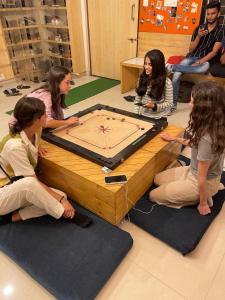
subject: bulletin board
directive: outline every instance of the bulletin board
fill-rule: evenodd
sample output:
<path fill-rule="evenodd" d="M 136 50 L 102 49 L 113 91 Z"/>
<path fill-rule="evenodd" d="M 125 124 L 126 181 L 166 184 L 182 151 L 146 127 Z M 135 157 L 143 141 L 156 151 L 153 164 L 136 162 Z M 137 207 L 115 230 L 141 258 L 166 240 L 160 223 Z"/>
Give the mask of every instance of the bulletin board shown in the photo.
<path fill-rule="evenodd" d="M 201 13 L 202 5 L 203 1 L 201 0 L 140 0 L 139 19 L 139 32 L 155 32 L 173 34 L 184 34 L 188 35 L 192 34 L 194 30 L 199 24 Z"/>

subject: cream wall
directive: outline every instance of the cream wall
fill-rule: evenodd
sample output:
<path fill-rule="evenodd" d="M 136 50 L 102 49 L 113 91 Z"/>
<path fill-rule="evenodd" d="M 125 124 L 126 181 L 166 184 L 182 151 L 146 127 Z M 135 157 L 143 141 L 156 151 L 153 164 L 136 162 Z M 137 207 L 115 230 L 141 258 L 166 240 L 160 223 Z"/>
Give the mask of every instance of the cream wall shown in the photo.
<path fill-rule="evenodd" d="M 85 59 L 85 65 L 87 74 L 90 74 L 90 59 L 89 42 L 88 25 L 87 7 L 87 5 L 86 0 L 80 0 L 81 2 L 81 7 L 82 21 L 84 45 Z"/>

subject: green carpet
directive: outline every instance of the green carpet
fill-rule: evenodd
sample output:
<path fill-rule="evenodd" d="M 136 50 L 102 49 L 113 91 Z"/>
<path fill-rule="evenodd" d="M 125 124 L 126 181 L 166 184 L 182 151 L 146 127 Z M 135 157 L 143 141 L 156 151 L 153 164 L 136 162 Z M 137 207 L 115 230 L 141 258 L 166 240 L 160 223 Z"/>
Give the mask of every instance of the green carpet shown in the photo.
<path fill-rule="evenodd" d="M 69 106 L 79 102 L 96 95 L 119 84 L 120 84 L 120 81 L 106 78 L 100 78 L 93 81 L 75 88 L 71 89 L 66 97 L 66 105 Z M 7 112 L 6 113 L 10 115 L 12 114 L 13 110 Z"/>
<path fill-rule="evenodd" d="M 67 96 L 66 97 L 66 105 L 69 106 L 74 104 L 91 97 L 96 95 L 119 84 L 120 82 L 121 81 L 104 78 L 101 78 L 96 80 L 78 87 L 70 90 Z"/>

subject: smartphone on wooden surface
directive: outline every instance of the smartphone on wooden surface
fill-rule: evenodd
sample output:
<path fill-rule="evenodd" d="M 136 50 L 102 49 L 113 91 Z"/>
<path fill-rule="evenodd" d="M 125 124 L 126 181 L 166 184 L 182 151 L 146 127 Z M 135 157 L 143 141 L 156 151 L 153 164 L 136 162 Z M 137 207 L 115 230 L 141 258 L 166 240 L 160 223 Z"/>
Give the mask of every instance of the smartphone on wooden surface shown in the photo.
<path fill-rule="evenodd" d="M 127 182 L 127 178 L 126 175 L 118 175 L 114 176 L 106 176 L 105 179 L 105 183 L 108 184 L 120 184 L 125 183 Z"/>

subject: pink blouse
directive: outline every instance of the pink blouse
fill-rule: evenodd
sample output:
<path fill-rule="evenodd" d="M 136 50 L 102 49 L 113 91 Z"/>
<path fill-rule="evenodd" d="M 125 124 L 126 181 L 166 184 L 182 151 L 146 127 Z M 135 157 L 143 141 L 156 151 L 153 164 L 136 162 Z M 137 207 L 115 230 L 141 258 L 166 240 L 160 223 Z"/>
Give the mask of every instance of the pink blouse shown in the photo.
<path fill-rule="evenodd" d="M 61 107 L 58 107 L 58 110 L 57 115 L 52 109 L 52 103 L 51 96 L 50 92 L 47 91 L 42 89 L 39 89 L 27 95 L 27 97 L 33 97 L 41 100 L 44 102 L 46 109 L 47 120 L 58 119 L 60 120 L 65 118 L 64 117 L 63 111 Z"/>

